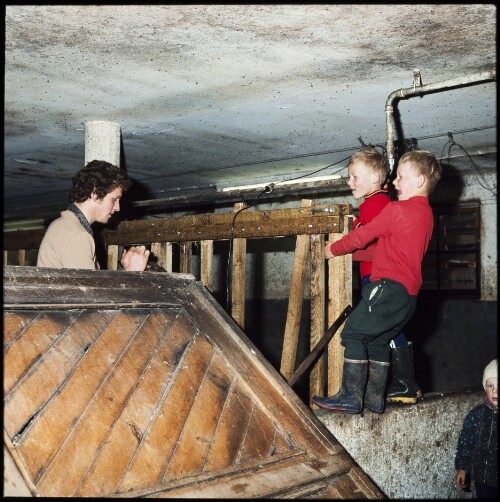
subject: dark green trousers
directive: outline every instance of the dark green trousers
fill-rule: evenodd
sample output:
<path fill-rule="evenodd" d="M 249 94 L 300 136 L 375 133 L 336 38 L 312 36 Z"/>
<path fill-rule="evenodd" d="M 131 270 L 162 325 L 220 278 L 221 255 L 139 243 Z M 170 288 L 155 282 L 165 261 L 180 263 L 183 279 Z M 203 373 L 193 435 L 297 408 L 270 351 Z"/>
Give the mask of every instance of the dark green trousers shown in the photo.
<path fill-rule="evenodd" d="M 371 360 L 383 362 L 390 362 L 390 341 L 398 334 L 414 313 L 416 308 L 416 296 L 410 295 L 402 284 L 390 279 L 382 279 L 365 285 L 362 289 L 360 302 L 348 317 L 341 335 L 341 343 L 344 348 L 344 358 L 358 360 Z"/>

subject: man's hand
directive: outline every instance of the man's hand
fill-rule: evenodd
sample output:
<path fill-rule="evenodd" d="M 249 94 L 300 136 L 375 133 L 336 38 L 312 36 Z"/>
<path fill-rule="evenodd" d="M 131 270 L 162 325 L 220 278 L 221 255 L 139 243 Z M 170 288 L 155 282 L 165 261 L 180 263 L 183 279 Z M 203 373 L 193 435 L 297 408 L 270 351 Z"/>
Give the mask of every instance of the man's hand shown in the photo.
<path fill-rule="evenodd" d="M 335 256 L 331 252 L 330 247 L 333 243 L 333 241 L 327 241 L 324 250 L 326 259 L 329 259 Z"/>
<path fill-rule="evenodd" d="M 124 269 L 128 271 L 144 271 L 147 265 L 150 253 L 145 246 L 133 246 L 128 250 L 124 249 L 121 260 L 121 263 Z"/>

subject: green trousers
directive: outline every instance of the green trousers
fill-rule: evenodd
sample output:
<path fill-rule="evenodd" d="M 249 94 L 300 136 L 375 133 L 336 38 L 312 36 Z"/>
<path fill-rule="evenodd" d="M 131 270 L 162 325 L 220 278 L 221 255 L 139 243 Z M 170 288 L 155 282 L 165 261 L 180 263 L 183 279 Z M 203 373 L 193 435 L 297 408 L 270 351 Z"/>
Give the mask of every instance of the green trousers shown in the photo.
<path fill-rule="evenodd" d="M 402 329 L 409 320 L 415 311 L 417 297 L 409 294 L 405 287 L 401 283 L 388 279 L 382 279 L 365 285 L 362 289 L 360 302 L 348 317 L 341 335 L 341 343 L 344 348 L 344 358 L 358 360 L 370 360 L 384 362 L 390 362 L 390 342 Z"/>

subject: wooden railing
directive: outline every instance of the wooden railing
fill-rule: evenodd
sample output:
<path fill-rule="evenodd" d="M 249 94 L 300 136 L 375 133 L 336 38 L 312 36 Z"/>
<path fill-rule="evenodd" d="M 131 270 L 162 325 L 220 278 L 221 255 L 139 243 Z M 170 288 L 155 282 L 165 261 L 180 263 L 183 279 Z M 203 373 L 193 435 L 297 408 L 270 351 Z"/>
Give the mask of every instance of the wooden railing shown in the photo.
<path fill-rule="evenodd" d="M 254 239 L 296 236 L 296 243 L 280 369 L 283 377 L 289 381 L 297 364 L 296 358 L 300 324 L 307 273 L 310 269 L 311 322 L 310 347 L 314 347 L 325 333 L 325 317 L 330 326 L 352 302 L 352 260 L 350 255 L 329 260 L 325 266 L 324 252 L 325 238 L 331 241 L 339 240 L 351 228 L 352 212 L 350 204 L 317 205 L 311 200 L 303 200 L 299 208 L 260 211 L 247 209 L 242 203 L 235 204 L 234 212 L 194 215 L 120 222 L 114 230 L 101 230 L 100 237 L 107 249 L 107 269 L 116 271 L 119 261 L 119 247 L 141 244 L 149 246 L 159 265 L 169 272 L 192 273 L 194 243 L 200 246 L 200 280 L 209 291 L 213 292 L 213 246 L 215 241 L 232 239 L 231 274 L 231 309 L 230 314 L 243 330 L 245 326 L 245 301 L 246 245 L 248 239 Z M 309 376 L 310 395 L 334 394 L 341 385 L 343 349 L 338 335 L 328 344 L 327 387 L 325 391 L 325 358 L 318 359 Z M 7 264 L 7 252 L 17 252 L 17 265 L 24 265 L 24 252 L 29 249 L 38 249 L 45 230 L 4 232 L 4 264 Z M 173 246 L 179 246 L 179 270 L 173 271 Z M 328 268 L 328 282 L 326 285 L 326 268 Z"/>

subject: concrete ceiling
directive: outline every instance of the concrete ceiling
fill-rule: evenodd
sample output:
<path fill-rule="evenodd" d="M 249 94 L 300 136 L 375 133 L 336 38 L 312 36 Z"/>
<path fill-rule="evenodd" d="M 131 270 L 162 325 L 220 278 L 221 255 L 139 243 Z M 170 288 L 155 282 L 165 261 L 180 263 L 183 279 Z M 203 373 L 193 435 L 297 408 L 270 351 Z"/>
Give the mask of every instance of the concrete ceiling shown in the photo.
<path fill-rule="evenodd" d="M 121 125 L 123 164 L 136 185 L 129 195 L 133 201 L 168 197 L 181 193 L 200 193 L 232 184 L 291 179 L 304 175 L 346 174 L 346 159 L 364 143 L 386 146 L 386 100 L 393 91 L 414 86 L 413 70 L 419 70 L 424 85 L 496 70 L 496 5 L 490 4 L 379 5 L 375 4 L 225 5 L 8 5 L 5 14 L 4 220 L 34 218 L 65 208 L 72 176 L 85 162 L 85 123 L 94 120 L 114 121 Z M 479 168 L 496 168 L 496 80 L 399 101 L 397 140 L 416 138 L 419 148 L 433 151 L 438 158 L 446 155 L 459 167 L 465 152 L 457 146 L 449 152 L 449 134 L 474 160 Z"/>

